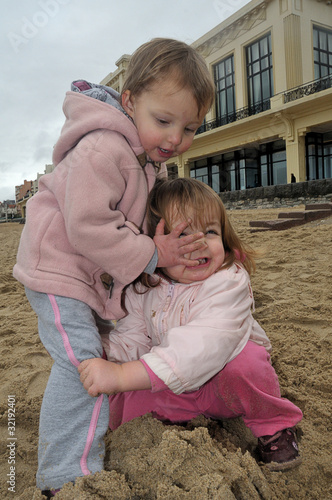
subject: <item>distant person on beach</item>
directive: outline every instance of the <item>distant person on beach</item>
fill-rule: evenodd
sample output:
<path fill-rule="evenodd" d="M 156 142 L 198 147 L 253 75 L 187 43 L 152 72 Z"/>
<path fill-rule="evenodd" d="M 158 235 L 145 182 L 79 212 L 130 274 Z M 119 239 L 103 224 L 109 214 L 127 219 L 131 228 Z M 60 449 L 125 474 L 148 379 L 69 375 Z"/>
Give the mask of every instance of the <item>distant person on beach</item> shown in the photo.
<path fill-rule="evenodd" d="M 249 274 L 255 267 L 255 252 L 243 243 L 232 228 L 220 198 L 209 186 L 196 180 L 180 178 L 168 181 L 158 181 L 150 193 L 147 212 L 149 234 L 153 238 L 161 219 L 166 221 L 166 232 L 172 232 L 184 218 L 193 221 L 179 237 L 202 232 L 204 245 L 187 256 L 198 261 L 198 265 L 175 265 L 159 267 L 153 276 L 143 273 L 139 280 L 128 288 L 125 297 L 125 305 L 128 315 L 117 323 L 115 330 L 102 337 L 107 359 L 93 359 L 85 361 L 78 367 L 84 387 L 94 398 L 100 393 L 110 394 L 110 428 L 115 429 L 123 423 L 148 413 L 161 420 L 176 423 L 185 422 L 201 414 L 214 419 L 242 417 L 245 424 L 258 439 L 258 451 L 261 461 L 272 470 L 285 470 L 296 466 L 301 462 L 294 427 L 302 418 L 302 411 L 288 400 L 281 397 L 278 378 L 270 362 L 270 341 L 251 313 L 254 303 Z"/>
<path fill-rule="evenodd" d="M 103 353 L 100 333 L 113 327 L 110 321 L 125 316 L 121 301 L 123 289 L 142 273 L 153 274 L 157 265 L 162 268 L 176 265 L 195 266 L 200 262 L 187 256 L 205 246 L 202 233 L 191 233 L 183 238 L 178 238 L 191 223 L 186 219 L 181 220 L 173 230 L 164 235 L 164 221 L 160 220 L 153 239 L 146 235 L 145 213 L 147 197 L 157 178 L 166 175 L 165 161 L 188 150 L 214 98 L 213 80 L 203 59 L 193 48 L 182 42 L 159 38 L 142 45 L 132 56 L 121 95 L 109 87 L 89 83 L 83 80 L 75 81 L 66 96 L 63 107 L 66 120 L 53 154 L 54 171 L 40 179 L 39 192 L 28 201 L 26 222 L 20 243 L 14 275 L 26 288 L 27 297 L 38 316 L 40 338 L 54 361 L 41 408 L 37 484 L 50 498 L 65 483 L 102 469 L 104 462 L 104 438 L 109 422 L 109 402 L 105 394 L 92 399 L 83 388 L 77 369 L 82 360 L 101 357 Z"/>

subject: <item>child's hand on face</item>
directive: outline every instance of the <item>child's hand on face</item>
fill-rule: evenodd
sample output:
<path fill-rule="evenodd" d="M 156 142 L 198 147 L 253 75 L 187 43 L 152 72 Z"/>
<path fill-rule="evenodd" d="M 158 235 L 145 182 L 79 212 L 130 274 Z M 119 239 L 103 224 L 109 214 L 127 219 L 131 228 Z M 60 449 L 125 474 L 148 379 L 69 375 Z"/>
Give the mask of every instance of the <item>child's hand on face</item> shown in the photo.
<path fill-rule="evenodd" d="M 118 373 L 120 366 L 104 359 L 98 358 L 93 358 L 83 361 L 78 367 L 78 371 L 80 374 L 80 380 L 90 396 L 95 397 L 103 393 L 108 395 L 117 393 L 118 377 Z"/>
<path fill-rule="evenodd" d="M 199 249 L 204 249 L 208 245 L 201 239 L 205 236 L 201 232 L 189 235 L 179 238 L 183 231 L 190 225 L 191 221 L 184 222 L 175 227 L 169 234 L 165 235 L 164 233 L 165 221 L 161 219 L 156 228 L 156 232 L 153 240 L 157 248 L 158 254 L 158 267 L 171 267 L 176 265 L 195 266 L 200 263 L 196 260 L 192 260 L 185 257 L 185 254 L 189 254 Z"/>

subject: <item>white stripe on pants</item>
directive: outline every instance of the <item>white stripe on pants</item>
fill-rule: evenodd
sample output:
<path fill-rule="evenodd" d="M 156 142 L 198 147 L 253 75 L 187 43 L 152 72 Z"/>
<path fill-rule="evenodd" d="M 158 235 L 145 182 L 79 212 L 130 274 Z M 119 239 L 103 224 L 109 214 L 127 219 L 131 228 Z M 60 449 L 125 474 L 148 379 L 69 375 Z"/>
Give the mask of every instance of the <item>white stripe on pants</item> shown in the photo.
<path fill-rule="evenodd" d="M 103 467 L 105 449 L 104 438 L 109 422 L 109 406 L 108 397 L 104 394 L 95 399 L 88 395 L 79 379 L 77 367 L 81 361 L 95 357 L 102 357 L 103 351 L 98 327 L 99 319 L 88 305 L 78 300 L 31 291 L 26 288 L 26 295 L 32 307 L 38 316 L 38 327 L 41 340 L 54 361 L 43 399 L 40 417 L 37 484 L 40 489 L 60 489 L 68 481 L 74 482 L 77 477 L 100 471 Z"/>

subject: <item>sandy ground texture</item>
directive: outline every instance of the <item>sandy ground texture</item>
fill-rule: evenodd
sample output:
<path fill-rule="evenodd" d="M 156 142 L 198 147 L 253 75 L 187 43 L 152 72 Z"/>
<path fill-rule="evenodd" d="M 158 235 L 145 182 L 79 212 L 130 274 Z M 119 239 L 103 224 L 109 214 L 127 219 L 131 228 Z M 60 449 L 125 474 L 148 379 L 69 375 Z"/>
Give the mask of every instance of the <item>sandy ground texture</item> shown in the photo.
<path fill-rule="evenodd" d="M 78 480 L 75 485 L 67 484 L 55 498 L 62 500 L 109 499 L 114 500 L 155 499 L 162 500 L 249 499 L 304 499 L 326 500 L 332 497 L 331 389 L 332 261 L 332 218 L 314 222 L 284 231 L 250 233 L 249 219 L 276 219 L 279 210 L 257 210 L 230 211 L 231 220 L 242 237 L 255 248 L 264 248 L 267 254 L 258 261 L 258 269 L 252 280 L 256 305 L 255 315 L 271 339 L 273 347 L 272 362 L 279 376 L 282 394 L 303 409 L 304 418 L 298 426 L 300 449 L 304 461 L 299 468 L 286 472 L 270 472 L 255 461 L 255 440 L 240 419 L 216 422 L 200 417 L 183 427 L 165 425 L 148 415 L 128 423 L 106 436 L 107 452 L 104 471 Z M 36 316 L 28 305 L 22 286 L 13 279 L 11 274 L 22 226 L 14 223 L 0 224 L 0 324 L 1 372 L 1 418 L 0 422 L 1 462 L 0 499 L 36 500 L 43 498 L 40 491 L 35 488 L 39 409 L 52 361 L 38 339 Z M 15 440 L 9 439 L 8 415 L 8 402 L 15 402 Z M 15 481 L 15 493 L 8 490 L 10 478 Z M 10 468 L 10 462 L 14 457 L 16 470 Z"/>

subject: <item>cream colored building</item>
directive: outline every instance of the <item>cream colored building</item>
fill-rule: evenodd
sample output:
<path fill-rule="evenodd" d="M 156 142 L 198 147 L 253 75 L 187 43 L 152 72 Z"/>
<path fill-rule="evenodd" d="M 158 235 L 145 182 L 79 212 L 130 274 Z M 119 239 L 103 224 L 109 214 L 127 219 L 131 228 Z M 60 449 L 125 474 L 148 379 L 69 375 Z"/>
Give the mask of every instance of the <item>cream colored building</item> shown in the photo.
<path fill-rule="evenodd" d="M 190 149 L 182 155 L 169 161 L 168 166 L 170 175 L 195 177 L 209 184 L 218 192 L 243 189 L 332 177 L 332 0 L 253 0 L 244 7 L 192 44 L 204 57 L 216 83 L 216 98 L 215 103 L 198 132 Z M 117 62 L 118 70 L 105 78 L 102 83 L 120 90 L 129 56 L 125 55 Z M 219 2 L 215 1 L 216 11 Z"/>

